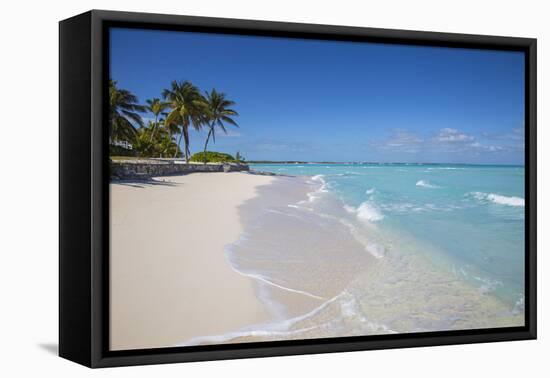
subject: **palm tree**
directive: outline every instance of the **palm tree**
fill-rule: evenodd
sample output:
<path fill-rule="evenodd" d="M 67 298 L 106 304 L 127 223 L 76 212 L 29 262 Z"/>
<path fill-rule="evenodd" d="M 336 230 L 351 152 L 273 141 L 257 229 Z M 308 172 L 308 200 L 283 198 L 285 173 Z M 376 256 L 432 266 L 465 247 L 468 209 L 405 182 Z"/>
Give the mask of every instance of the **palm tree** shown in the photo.
<path fill-rule="evenodd" d="M 179 131 L 179 126 L 173 123 L 172 124 L 168 124 L 164 121 L 163 125 L 165 130 L 168 132 L 168 138 L 170 141 L 174 140 L 174 145 L 177 145 L 173 136 L 177 134 Z M 163 155 L 164 154 L 168 154 L 166 155 L 169 156 L 168 148 L 166 148 L 162 150 Z M 178 148 L 175 149 L 176 153 L 174 154 L 177 154 L 179 150 L 179 145 L 178 143 Z"/>
<path fill-rule="evenodd" d="M 223 132 L 227 134 L 227 131 L 224 124 L 225 123 L 238 127 L 237 123 L 230 117 L 238 116 L 238 113 L 230 107 L 235 105 L 235 102 L 227 99 L 225 93 L 217 92 L 214 88 L 210 93 L 206 91 L 206 96 L 207 110 L 206 114 L 207 118 L 207 122 L 209 129 L 204 148 L 204 161 L 206 165 L 207 159 L 206 155 L 208 143 L 211 136 L 214 143 L 215 143 L 215 129 L 217 125 Z"/>
<path fill-rule="evenodd" d="M 133 142 L 133 149 L 137 152 L 138 156 L 145 157 L 149 157 L 153 156 L 154 152 L 154 144 L 150 140 L 150 136 L 152 132 L 153 122 L 150 121 L 148 127 L 142 127 L 137 130 L 135 138 Z"/>
<path fill-rule="evenodd" d="M 111 141 L 118 140 L 134 141 L 137 133 L 134 124 L 143 126 L 143 121 L 138 112 L 145 112 L 146 108 L 138 104 L 138 100 L 136 96 L 127 90 L 117 88 L 117 82 L 109 79 L 109 123 L 110 127 L 109 134 Z"/>
<path fill-rule="evenodd" d="M 162 128 L 158 130 L 157 134 L 155 147 L 158 152 L 159 157 L 166 157 L 171 155 L 178 150 L 178 147 L 173 139 L 167 130 Z"/>
<path fill-rule="evenodd" d="M 181 130 L 177 144 L 179 147 L 182 136 L 184 140 L 184 152 L 186 162 L 188 162 L 190 153 L 189 144 L 189 127 L 192 125 L 196 130 L 200 130 L 204 121 L 204 116 L 206 108 L 205 100 L 201 95 L 198 88 L 189 81 L 177 82 L 179 81 L 172 81 L 170 89 L 165 89 L 162 94 L 164 99 L 168 100 L 171 110 L 168 114 L 165 121 L 165 126 L 168 127 L 173 124 L 180 126 Z M 177 149 L 174 156 L 175 158 L 178 152 Z"/>
<path fill-rule="evenodd" d="M 169 107 L 169 103 L 163 102 L 157 98 L 156 98 L 146 100 L 147 106 L 147 110 L 153 114 L 155 118 L 153 125 L 152 134 L 151 132 L 150 140 L 152 143 L 155 133 L 159 126 L 159 117 L 163 111 Z"/>

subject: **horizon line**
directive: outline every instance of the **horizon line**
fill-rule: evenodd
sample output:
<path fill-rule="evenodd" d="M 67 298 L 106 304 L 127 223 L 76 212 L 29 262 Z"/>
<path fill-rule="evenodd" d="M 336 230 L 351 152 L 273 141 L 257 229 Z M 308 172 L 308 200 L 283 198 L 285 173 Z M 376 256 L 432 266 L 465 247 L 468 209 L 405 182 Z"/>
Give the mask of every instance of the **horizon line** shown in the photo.
<path fill-rule="evenodd" d="M 525 164 L 503 163 L 457 163 L 439 162 L 435 163 L 431 162 L 389 162 L 367 161 L 313 161 L 291 160 L 246 160 L 245 163 L 253 164 L 270 163 L 298 164 L 378 164 L 385 165 L 394 164 L 417 165 L 466 165 L 489 166 L 510 166 L 525 167 Z"/>

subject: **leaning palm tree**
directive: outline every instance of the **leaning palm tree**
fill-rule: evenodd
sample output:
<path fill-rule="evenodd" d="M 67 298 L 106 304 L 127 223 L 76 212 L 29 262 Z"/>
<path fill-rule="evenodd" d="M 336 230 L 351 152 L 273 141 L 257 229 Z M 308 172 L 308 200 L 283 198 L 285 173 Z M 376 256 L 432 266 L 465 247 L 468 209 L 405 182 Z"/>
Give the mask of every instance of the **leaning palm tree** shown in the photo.
<path fill-rule="evenodd" d="M 138 104 L 138 100 L 136 96 L 127 90 L 119 89 L 116 81 L 109 80 L 109 125 L 110 127 L 109 134 L 111 141 L 119 140 L 134 141 L 137 134 L 134 124 L 139 126 L 143 126 L 143 121 L 138 112 L 145 112 L 146 108 Z"/>
<path fill-rule="evenodd" d="M 155 133 L 159 126 L 159 116 L 169 107 L 169 103 L 163 102 L 157 98 L 156 98 L 146 100 L 147 106 L 147 110 L 153 114 L 155 118 L 154 117 L 154 122 L 152 126 L 152 130 L 150 140 L 152 143 Z"/>
<path fill-rule="evenodd" d="M 206 109 L 205 99 L 201 95 L 198 88 L 189 81 L 177 82 L 179 81 L 172 81 L 170 89 L 163 90 L 163 98 L 168 101 L 171 109 L 165 119 L 165 127 L 169 127 L 173 124 L 178 125 L 181 129 L 179 138 L 177 144 L 179 146 L 183 136 L 184 144 L 184 153 L 186 162 L 188 162 L 190 154 L 189 143 L 189 127 L 193 126 L 196 130 L 200 130 L 204 121 L 204 116 Z M 174 158 L 177 156 L 178 150 L 175 150 Z"/>
<path fill-rule="evenodd" d="M 217 125 L 226 135 L 227 133 L 225 123 L 238 127 L 237 123 L 233 119 L 232 117 L 238 116 L 238 113 L 230 107 L 235 105 L 235 102 L 227 99 L 225 93 L 217 92 L 214 88 L 210 93 L 206 91 L 206 100 L 207 106 L 206 119 L 209 130 L 205 143 L 204 150 L 204 161 L 206 165 L 207 160 L 206 151 L 211 136 L 214 144 L 215 142 L 215 130 Z"/>

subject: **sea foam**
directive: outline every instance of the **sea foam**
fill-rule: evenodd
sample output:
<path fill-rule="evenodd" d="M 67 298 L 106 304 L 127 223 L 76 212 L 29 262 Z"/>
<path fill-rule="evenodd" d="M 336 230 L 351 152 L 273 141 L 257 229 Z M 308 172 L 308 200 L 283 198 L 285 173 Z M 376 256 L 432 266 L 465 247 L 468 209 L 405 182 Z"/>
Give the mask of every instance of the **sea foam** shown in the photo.
<path fill-rule="evenodd" d="M 495 203 L 504 205 L 513 206 L 517 206 L 524 207 L 525 205 L 525 201 L 523 198 L 517 197 L 509 197 L 491 193 L 487 196 L 488 200 L 489 200 Z"/>
<path fill-rule="evenodd" d="M 320 183 L 320 186 L 315 190 L 311 192 L 307 193 L 308 199 L 309 202 L 313 202 L 317 200 L 322 194 L 328 192 L 327 185 L 327 184 L 324 178 L 324 175 L 320 174 L 321 175 L 316 175 L 311 177 L 311 180 L 317 183 Z"/>
<path fill-rule="evenodd" d="M 516 207 L 525 207 L 525 202 L 524 198 L 513 196 L 505 196 L 493 193 L 475 192 L 471 192 L 470 195 L 479 200 L 484 201 L 489 201 L 497 204 Z"/>
<path fill-rule="evenodd" d="M 420 180 L 416 182 L 416 186 L 426 188 L 440 188 L 439 186 L 432 184 L 429 182 L 425 180 Z"/>
<path fill-rule="evenodd" d="M 367 201 L 364 201 L 356 210 L 356 214 L 359 219 L 365 220 L 373 222 L 383 220 L 384 216 L 374 205 Z"/>

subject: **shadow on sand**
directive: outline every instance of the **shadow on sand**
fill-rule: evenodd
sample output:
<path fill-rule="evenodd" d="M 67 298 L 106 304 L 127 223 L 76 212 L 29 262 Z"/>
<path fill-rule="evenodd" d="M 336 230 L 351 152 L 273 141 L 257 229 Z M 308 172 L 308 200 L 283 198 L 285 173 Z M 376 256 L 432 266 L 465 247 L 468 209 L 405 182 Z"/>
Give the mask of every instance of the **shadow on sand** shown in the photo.
<path fill-rule="evenodd" d="M 123 180 L 111 180 L 110 183 L 115 184 L 133 187 L 139 188 L 143 188 L 147 187 L 160 185 L 163 186 L 174 186 L 179 185 L 173 182 L 164 180 L 150 179 L 137 179 L 133 180 L 129 179 Z"/>

